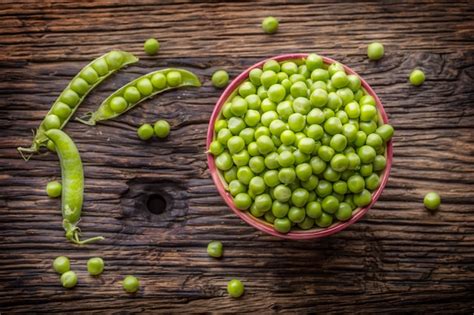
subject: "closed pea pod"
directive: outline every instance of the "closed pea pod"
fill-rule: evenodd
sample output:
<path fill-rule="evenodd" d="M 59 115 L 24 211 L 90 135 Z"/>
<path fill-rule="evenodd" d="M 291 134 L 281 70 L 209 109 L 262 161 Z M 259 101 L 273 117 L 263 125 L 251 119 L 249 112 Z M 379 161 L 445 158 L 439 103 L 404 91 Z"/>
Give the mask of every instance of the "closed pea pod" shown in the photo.
<path fill-rule="evenodd" d="M 142 102 L 158 94 L 171 89 L 190 86 L 198 87 L 202 86 L 197 76 L 190 72 L 182 69 L 171 68 L 167 69 L 159 70 L 147 74 L 128 83 L 116 91 L 104 100 L 95 112 L 87 113 L 85 116 L 75 119 L 87 125 L 94 125 L 98 122 L 115 118 L 135 107 Z M 119 99 L 122 105 L 117 108 L 116 103 Z M 123 107 L 124 101 L 126 105 Z"/>
<path fill-rule="evenodd" d="M 33 154 L 39 151 L 40 147 L 45 146 L 48 140 L 45 134 L 46 131 L 52 129 L 62 129 L 67 123 L 84 99 L 94 88 L 108 77 L 120 69 L 130 64 L 137 62 L 138 58 L 127 52 L 114 50 L 96 59 L 83 68 L 70 82 L 53 104 L 51 108 L 37 129 L 30 148 L 20 147 L 17 149 L 25 160 L 29 159 L 22 154 Z M 51 125 L 52 119 L 49 117 L 53 115 L 59 119 L 55 120 L 54 125 Z"/>
<path fill-rule="evenodd" d="M 66 232 L 66 238 L 70 241 L 77 244 L 84 244 L 104 239 L 100 236 L 81 241 L 79 238 L 80 231 L 77 225 L 80 219 L 83 200 L 84 178 L 81 158 L 76 146 L 70 137 L 65 133 L 58 129 L 53 129 L 45 132 L 45 134 L 54 144 L 60 160 L 62 176 L 62 204 L 63 226 Z"/>

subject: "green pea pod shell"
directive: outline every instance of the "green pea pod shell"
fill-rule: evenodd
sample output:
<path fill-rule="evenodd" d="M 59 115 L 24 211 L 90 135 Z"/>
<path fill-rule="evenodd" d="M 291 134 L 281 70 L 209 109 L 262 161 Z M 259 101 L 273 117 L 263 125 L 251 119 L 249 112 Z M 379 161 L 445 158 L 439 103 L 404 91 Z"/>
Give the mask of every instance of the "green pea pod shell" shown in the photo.
<path fill-rule="evenodd" d="M 160 93 L 173 89 L 184 87 L 200 87 L 201 83 L 198 77 L 191 72 L 183 69 L 173 68 L 169 68 L 152 72 L 142 76 L 126 84 L 112 94 L 104 100 L 96 111 L 88 113 L 80 118 L 75 119 L 87 125 L 94 125 L 98 122 L 115 118 L 135 107 L 142 102 Z M 114 111 L 110 104 L 114 102 L 125 105 L 119 110 Z"/>
<path fill-rule="evenodd" d="M 98 85 L 115 72 L 128 65 L 137 62 L 138 58 L 128 52 L 117 50 L 112 50 L 88 64 L 74 77 L 56 100 L 36 131 L 30 148 L 19 147 L 18 150 L 24 159 L 28 160 L 31 155 L 38 152 L 41 146 L 46 146 L 48 139 L 44 133 L 49 129 L 62 129 L 68 122 L 87 95 Z M 24 153 L 29 154 L 26 158 Z"/>
<path fill-rule="evenodd" d="M 58 129 L 52 129 L 45 132 L 45 136 L 54 143 L 60 162 L 62 177 L 62 204 L 63 226 L 65 230 L 67 239 L 72 242 L 78 244 L 84 244 L 104 239 L 100 236 L 81 241 L 79 238 L 80 231 L 77 225 L 80 221 L 83 199 L 84 181 L 83 168 L 81 159 L 77 148 L 72 139 L 64 132 Z"/>

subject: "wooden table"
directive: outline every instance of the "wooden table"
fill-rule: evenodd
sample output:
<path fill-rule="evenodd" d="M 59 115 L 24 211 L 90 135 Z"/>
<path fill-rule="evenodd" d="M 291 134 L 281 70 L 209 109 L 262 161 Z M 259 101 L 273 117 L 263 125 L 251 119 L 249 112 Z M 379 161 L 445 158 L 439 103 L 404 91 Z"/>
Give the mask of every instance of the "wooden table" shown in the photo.
<path fill-rule="evenodd" d="M 345 3 L 295 4 L 272 3 L 191 4 L 186 2 L 160 4 L 156 1 L 77 3 L 39 1 L 35 3 L 6 0 L 0 4 L 0 187 L 0 312 L 184 312 L 305 312 L 340 313 L 379 312 L 472 313 L 474 308 L 474 44 L 473 2 L 446 1 L 442 3 L 406 4 Z M 211 87 L 210 76 L 216 69 L 226 69 L 233 77 L 257 61 L 280 53 L 315 52 L 337 59 L 358 71 L 378 93 L 397 132 L 394 138 L 394 161 L 390 180 L 379 201 L 360 222 L 329 238 L 303 242 L 284 241 L 262 234 L 241 221 L 225 205 L 213 185 L 206 163 L 205 140 L 208 120 L 221 91 Z M 133 78 L 159 68 L 174 66 L 193 70 L 203 81 L 203 88 L 175 90 L 152 99 L 119 118 L 92 128 L 73 121 L 64 129 L 78 145 L 85 167 L 86 182 L 82 226 L 85 236 L 104 235 L 106 241 L 78 248 L 65 240 L 61 224 L 60 201 L 46 197 L 45 186 L 48 181 L 61 178 L 56 154 L 46 153 L 24 162 L 14 148 L 29 143 L 32 133 L 62 89 L 84 64 L 111 49 L 123 49 L 138 55 L 142 61 L 113 76 L 91 94 L 81 106 L 78 115 L 94 109 L 111 92 Z M 173 125 L 169 139 L 145 143 L 136 137 L 137 125 L 164 117 Z M 77 288 L 64 290 L 50 264 L 58 255 L 67 255 L 80 279 Z M 443 204 L 435 214 L 423 209 L 422 196 L 432 189 L 441 193 Z M 106 261 L 106 271 L 98 278 L 87 276 L 86 260 L 99 255 Z M 140 277 L 141 291 L 133 297 L 123 292 L 120 282 L 127 273 Z M 235 276 L 245 282 L 246 294 L 239 300 L 228 298 L 226 283 Z M 380 62 L 370 62 L 366 56 L 366 46 L 373 41 L 384 42 L 386 53 Z M 271 14 L 281 20 L 277 35 L 264 35 L 260 28 L 260 21 Z M 225 257 L 218 261 L 207 256 L 207 242 L 216 239 L 225 243 Z M 143 41 L 151 36 L 159 39 L 162 47 L 158 55 L 150 58 L 142 52 Z M 161 195 L 167 204 L 163 213 L 149 213 L 146 204 L 150 195 Z M 418 88 L 407 83 L 408 73 L 417 66 L 424 70 L 428 80 Z"/>

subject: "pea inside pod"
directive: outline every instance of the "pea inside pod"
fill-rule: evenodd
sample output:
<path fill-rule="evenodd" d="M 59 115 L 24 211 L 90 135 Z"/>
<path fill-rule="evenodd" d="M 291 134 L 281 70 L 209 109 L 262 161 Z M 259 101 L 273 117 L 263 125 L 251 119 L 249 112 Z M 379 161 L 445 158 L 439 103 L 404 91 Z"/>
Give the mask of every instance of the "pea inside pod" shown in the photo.
<path fill-rule="evenodd" d="M 18 150 L 24 159 L 28 160 L 31 155 L 38 152 L 41 146 L 46 146 L 48 139 L 44 132 L 51 129 L 62 129 L 67 123 L 87 95 L 98 85 L 111 75 L 120 69 L 130 64 L 137 62 L 138 58 L 131 54 L 125 51 L 113 50 L 96 59 L 84 67 L 70 82 L 53 104 L 51 108 L 37 129 L 30 147 L 19 147 Z M 25 152 L 28 156 L 24 156 Z"/>
<path fill-rule="evenodd" d="M 88 113 L 80 118 L 75 119 L 87 125 L 94 125 L 98 122 L 115 118 L 135 107 L 142 102 L 160 93 L 173 89 L 192 86 L 195 87 L 200 87 L 201 83 L 198 77 L 193 73 L 183 69 L 173 68 L 169 68 L 152 72 L 142 76 L 130 82 L 123 86 L 104 100 L 96 111 Z"/>
<path fill-rule="evenodd" d="M 63 227 L 66 233 L 66 238 L 70 241 L 77 244 L 84 244 L 104 239 L 102 236 L 95 237 L 81 241 L 79 238 L 80 231 L 77 225 L 80 219 L 83 201 L 84 179 L 82 163 L 78 150 L 72 139 L 65 133 L 58 129 L 52 129 L 45 132 L 45 136 L 53 142 L 59 157 L 60 161 L 62 177 L 62 193 L 61 191 L 62 202 Z"/>

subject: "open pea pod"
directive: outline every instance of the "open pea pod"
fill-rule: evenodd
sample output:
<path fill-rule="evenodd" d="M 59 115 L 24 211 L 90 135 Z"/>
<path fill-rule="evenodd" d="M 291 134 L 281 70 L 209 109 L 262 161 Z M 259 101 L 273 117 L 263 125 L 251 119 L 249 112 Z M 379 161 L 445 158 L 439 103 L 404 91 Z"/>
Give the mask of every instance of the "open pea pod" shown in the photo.
<path fill-rule="evenodd" d="M 124 51 L 113 50 L 94 60 L 83 68 L 70 82 L 53 104 L 51 108 L 36 131 L 30 148 L 19 147 L 18 150 L 24 159 L 27 160 L 33 154 L 39 151 L 41 146 L 46 146 L 48 139 L 44 132 L 51 129 L 62 129 L 68 122 L 87 95 L 98 85 L 115 72 L 128 65 L 137 62 L 139 59 L 132 54 Z M 24 153 L 29 154 L 26 158 Z"/>
<path fill-rule="evenodd" d="M 200 87 L 201 83 L 198 77 L 194 74 L 186 70 L 174 68 L 169 68 L 152 72 L 142 76 L 128 83 L 119 89 L 104 100 L 96 111 L 88 113 L 80 118 L 75 119 L 87 125 L 94 125 L 98 122 L 115 118 L 128 111 L 147 99 L 165 91 L 178 88 L 191 86 Z"/>

